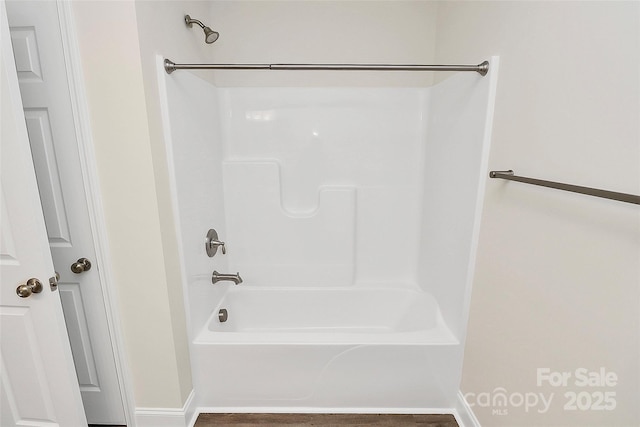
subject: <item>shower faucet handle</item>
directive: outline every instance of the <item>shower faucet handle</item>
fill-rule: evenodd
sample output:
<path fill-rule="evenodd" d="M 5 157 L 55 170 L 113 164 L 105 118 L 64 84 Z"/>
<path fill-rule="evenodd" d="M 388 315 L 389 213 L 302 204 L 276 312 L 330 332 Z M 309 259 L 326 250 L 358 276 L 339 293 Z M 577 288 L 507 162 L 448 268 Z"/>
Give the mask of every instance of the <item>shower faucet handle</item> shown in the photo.
<path fill-rule="evenodd" d="M 225 243 L 217 240 L 212 240 L 211 243 L 212 246 L 216 247 L 220 246 L 220 248 L 222 252 L 222 254 L 226 254 L 226 250 Z"/>
<path fill-rule="evenodd" d="M 213 257 L 216 253 L 219 247 L 221 247 L 222 254 L 226 254 L 225 242 L 220 241 L 217 233 L 215 229 L 210 229 L 206 235 L 205 244 L 205 248 L 206 252 L 209 257 Z"/>

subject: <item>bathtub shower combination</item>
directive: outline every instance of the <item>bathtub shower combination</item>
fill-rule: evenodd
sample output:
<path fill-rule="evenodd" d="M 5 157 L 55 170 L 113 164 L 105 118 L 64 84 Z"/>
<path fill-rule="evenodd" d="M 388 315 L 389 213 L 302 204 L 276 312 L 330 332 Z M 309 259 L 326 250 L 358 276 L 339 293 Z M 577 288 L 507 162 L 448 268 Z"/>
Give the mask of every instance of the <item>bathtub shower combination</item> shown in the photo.
<path fill-rule="evenodd" d="M 166 75 L 159 60 L 160 91 L 183 272 L 196 405 L 203 411 L 382 412 L 453 412 L 459 390 L 467 320 L 487 166 L 498 58 L 492 58 L 489 74 L 457 73 L 433 87 L 398 88 L 384 87 L 218 87 L 186 70 Z"/>

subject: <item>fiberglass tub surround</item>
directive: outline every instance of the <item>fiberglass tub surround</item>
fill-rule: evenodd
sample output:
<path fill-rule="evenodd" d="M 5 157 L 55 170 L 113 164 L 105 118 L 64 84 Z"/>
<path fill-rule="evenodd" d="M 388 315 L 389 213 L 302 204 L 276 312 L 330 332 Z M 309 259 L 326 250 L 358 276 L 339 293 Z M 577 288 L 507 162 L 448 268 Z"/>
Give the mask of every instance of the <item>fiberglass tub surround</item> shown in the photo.
<path fill-rule="evenodd" d="M 452 344 L 457 342 L 440 315 L 436 300 L 428 293 L 416 290 L 384 288 L 314 288 L 298 289 L 249 286 L 229 289 L 197 338 L 199 342 L 242 342 L 247 343 L 258 342 L 299 343 L 308 341 L 304 334 L 314 334 L 310 342 L 323 344 L 344 343 L 375 344 L 380 342 L 399 344 Z M 221 308 L 234 314 L 221 322 L 218 315 Z"/>
<path fill-rule="evenodd" d="M 484 186 L 497 58 L 492 58 L 490 74 L 459 73 L 432 87 L 408 88 L 216 87 L 185 70 L 162 77 L 164 115 L 185 279 L 193 375 L 198 406 L 213 411 L 226 409 L 299 410 L 428 411 L 453 407 L 459 387 L 470 287 Z M 205 254 L 204 237 L 214 227 L 227 250 L 210 258 Z M 225 281 L 211 284 L 212 271 L 242 275 L 242 284 Z M 223 308 L 228 316 L 222 323 L 218 315 Z"/>

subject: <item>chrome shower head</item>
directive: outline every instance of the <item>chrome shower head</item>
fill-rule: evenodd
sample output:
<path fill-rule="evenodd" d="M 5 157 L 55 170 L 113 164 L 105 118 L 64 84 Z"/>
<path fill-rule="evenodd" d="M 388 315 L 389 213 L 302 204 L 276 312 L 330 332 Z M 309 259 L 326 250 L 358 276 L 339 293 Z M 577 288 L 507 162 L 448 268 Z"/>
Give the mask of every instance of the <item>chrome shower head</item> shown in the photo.
<path fill-rule="evenodd" d="M 200 21 L 196 19 L 192 19 L 189 15 L 185 15 L 184 19 L 187 26 L 191 28 L 193 23 L 199 25 L 203 30 L 205 34 L 205 41 L 208 45 L 214 42 L 219 38 L 219 32 L 213 31 L 210 27 L 206 26 Z"/>

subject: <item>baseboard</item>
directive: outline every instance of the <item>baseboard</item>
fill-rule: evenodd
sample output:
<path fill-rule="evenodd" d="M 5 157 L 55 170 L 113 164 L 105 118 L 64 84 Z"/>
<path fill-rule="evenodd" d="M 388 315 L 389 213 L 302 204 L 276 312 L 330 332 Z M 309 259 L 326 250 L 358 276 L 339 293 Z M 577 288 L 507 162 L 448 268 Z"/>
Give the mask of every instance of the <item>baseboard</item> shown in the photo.
<path fill-rule="evenodd" d="M 480 423 L 476 417 L 461 391 L 458 391 L 456 402 L 456 406 L 454 415 L 460 427 L 481 427 Z"/>
<path fill-rule="evenodd" d="M 194 425 L 198 414 L 197 408 L 195 406 L 195 394 L 193 389 L 185 401 L 183 408 L 148 408 L 138 407 L 135 411 L 135 423 L 136 427 L 185 427 Z"/>
<path fill-rule="evenodd" d="M 199 413 L 359 413 L 364 414 L 368 413 L 405 414 L 453 414 L 460 427 L 482 427 L 464 397 L 462 393 L 458 391 L 455 408 L 337 408 L 297 407 L 195 407 L 195 393 L 193 389 L 182 408 L 136 408 L 135 413 L 136 427 L 193 427 Z"/>
<path fill-rule="evenodd" d="M 455 408 L 392 408 L 370 407 L 296 407 L 198 407 L 198 413 L 286 413 L 309 414 L 451 414 L 455 414 Z"/>

